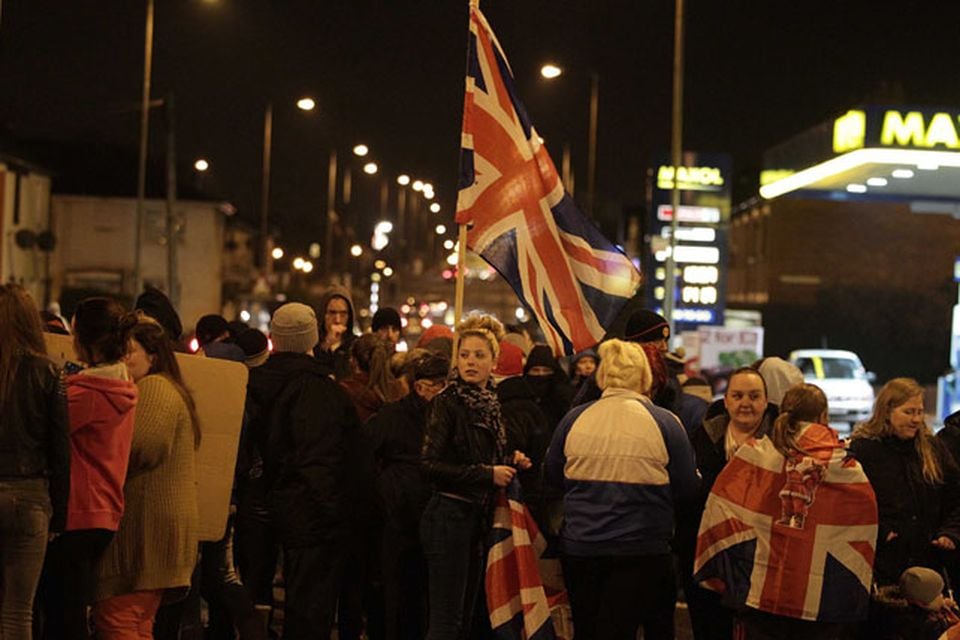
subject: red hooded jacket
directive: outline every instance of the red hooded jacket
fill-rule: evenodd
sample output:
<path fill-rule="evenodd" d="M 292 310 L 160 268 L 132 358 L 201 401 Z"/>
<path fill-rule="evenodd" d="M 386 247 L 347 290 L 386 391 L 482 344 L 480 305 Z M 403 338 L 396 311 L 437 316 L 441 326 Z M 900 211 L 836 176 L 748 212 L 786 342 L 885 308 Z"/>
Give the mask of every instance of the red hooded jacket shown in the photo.
<path fill-rule="evenodd" d="M 67 377 L 67 389 L 71 455 L 71 477 L 66 531 L 97 528 L 117 531 L 124 508 L 124 484 L 127 472 L 132 440 L 138 391 L 135 382 L 92 375 L 77 374 Z"/>

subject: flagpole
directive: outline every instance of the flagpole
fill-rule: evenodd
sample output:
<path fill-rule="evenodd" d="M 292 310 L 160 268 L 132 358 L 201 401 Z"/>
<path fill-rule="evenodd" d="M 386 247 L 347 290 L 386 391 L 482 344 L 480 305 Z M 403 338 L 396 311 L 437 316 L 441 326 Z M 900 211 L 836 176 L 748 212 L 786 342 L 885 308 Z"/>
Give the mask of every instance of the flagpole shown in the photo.
<path fill-rule="evenodd" d="M 465 286 L 466 260 L 467 228 L 465 224 L 458 224 L 458 258 L 457 263 L 454 314 L 454 328 L 458 327 L 462 318 Z M 469 0 L 468 5 L 469 9 L 479 9 L 479 0 Z"/>
<path fill-rule="evenodd" d="M 676 239 L 679 219 L 680 197 L 680 167 L 682 160 L 683 100 L 683 59 L 684 37 L 684 0 L 675 0 L 674 64 L 673 77 L 673 119 L 671 147 L 671 162 L 673 169 L 673 182 L 671 194 L 671 231 L 669 240 L 670 248 L 665 267 L 665 292 L 663 309 L 665 318 L 670 326 L 670 336 L 674 337 L 675 321 L 674 317 L 676 289 L 676 262 L 674 256 L 677 244 Z"/>

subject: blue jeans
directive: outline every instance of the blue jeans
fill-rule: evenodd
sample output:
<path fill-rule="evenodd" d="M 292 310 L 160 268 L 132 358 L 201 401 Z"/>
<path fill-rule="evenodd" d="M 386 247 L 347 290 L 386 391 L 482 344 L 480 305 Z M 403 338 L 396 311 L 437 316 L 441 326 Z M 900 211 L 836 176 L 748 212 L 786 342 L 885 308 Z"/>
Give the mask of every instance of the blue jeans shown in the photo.
<path fill-rule="evenodd" d="M 43 566 L 52 511 L 47 481 L 43 479 L 0 479 L 0 580 L 0 636 L 6 640 L 30 640 L 32 636 L 33 602 Z"/>
<path fill-rule="evenodd" d="M 470 635 L 474 606 L 483 576 L 484 560 L 485 509 L 480 505 L 436 494 L 428 502 L 421 520 L 421 540 L 428 567 L 429 611 L 429 624 L 426 640 L 463 640 Z"/>

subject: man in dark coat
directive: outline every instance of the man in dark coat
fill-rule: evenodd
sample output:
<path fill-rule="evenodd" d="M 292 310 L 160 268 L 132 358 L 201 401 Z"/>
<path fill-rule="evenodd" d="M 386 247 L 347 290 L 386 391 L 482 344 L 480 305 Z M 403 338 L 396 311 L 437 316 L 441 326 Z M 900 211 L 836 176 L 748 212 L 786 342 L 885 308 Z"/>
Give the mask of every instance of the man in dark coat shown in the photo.
<path fill-rule="evenodd" d="M 330 371 L 310 355 L 318 340 L 317 319 L 312 307 L 291 302 L 276 310 L 270 328 L 275 351 L 264 365 L 252 370 L 249 385 L 252 406 L 251 433 L 264 453 L 264 470 L 274 521 L 284 554 L 285 606 L 285 639 L 328 638 L 331 634 L 345 556 L 345 542 L 352 535 L 350 515 L 356 470 L 356 441 L 360 425 L 349 397 L 330 377 Z"/>
<path fill-rule="evenodd" d="M 376 464 L 376 482 L 384 520 L 381 550 L 381 561 L 385 611 L 385 639 L 421 640 L 426 630 L 426 566 L 419 538 L 420 518 L 431 492 L 420 465 L 420 452 L 422 445 L 427 406 L 434 396 L 444 389 L 450 364 L 448 358 L 438 354 L 425 354 L 411 363 L 408 377 L 411 389 L 409 394 L 399 401 L 385 405 L 364 427 Z"/>

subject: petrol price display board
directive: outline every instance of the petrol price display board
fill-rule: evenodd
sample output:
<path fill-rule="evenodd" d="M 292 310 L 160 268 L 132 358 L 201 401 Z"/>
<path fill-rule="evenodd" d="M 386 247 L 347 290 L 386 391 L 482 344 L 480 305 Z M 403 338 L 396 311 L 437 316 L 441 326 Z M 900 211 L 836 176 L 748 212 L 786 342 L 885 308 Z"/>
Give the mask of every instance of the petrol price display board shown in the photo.
<path fill-rule="evenodd" d="M 669 164 L 665 155 L 657 156 L 648 175 L 648 199 L 644 266 L 647 277 L 645 288 L 646 307 L 662 313 L 665 291 L 666 261 L 671 251 L 672 218 L 671 194 L 676 179 L 680 188 L 680 201 L 675 242 L 673 247 L 676 277 L 674 315 L 675 332 L 693 330 L 702 325 L 722 325 L 724 320 L 727 254 L 726 227 L 730 215 L 731 199 L 731 160 L 726 154 L 686 152 L 683 156 L 683 166 L 675 168 Z"/>

